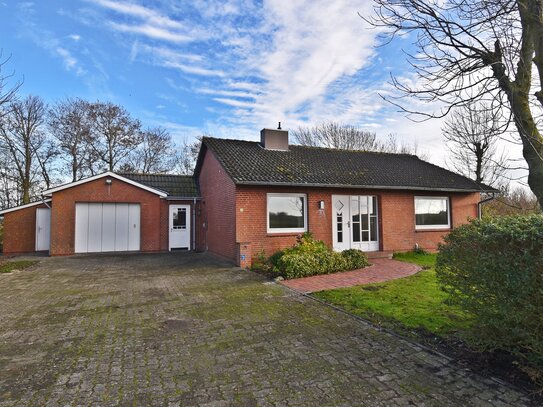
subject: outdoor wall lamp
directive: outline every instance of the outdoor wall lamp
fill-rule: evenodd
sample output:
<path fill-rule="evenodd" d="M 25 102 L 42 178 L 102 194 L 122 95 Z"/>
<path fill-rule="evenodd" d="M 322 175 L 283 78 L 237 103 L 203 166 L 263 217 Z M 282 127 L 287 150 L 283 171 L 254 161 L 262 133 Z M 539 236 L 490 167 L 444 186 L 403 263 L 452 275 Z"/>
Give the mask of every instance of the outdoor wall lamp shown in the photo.
<path fill-rule="evenodd" d="M 105 181 L 108 186 L 110 186 L 112 184 L 112 180 L 108 178 L 105 180 Z"/>
<path fill-rule="evenodd" d="M 324 208 L 324 201 L 322 200 L 318 202 L 318 208 L 321 210 L 325 209 Z"/>

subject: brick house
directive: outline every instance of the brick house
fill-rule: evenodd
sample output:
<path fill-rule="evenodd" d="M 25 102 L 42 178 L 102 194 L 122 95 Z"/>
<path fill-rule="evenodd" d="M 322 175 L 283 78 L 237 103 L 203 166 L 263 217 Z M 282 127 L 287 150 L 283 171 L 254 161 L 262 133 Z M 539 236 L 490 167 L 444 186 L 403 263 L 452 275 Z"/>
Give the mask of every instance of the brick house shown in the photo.
<path fill-rule="evenodd" d="M 205 250 L 243 266 L 249 265 L 254 257 L 262 253 L 268 256 L 279 249 L 292 245 L 299 234 L 308 231 L 337 250 L 355 248 L 370 252 L 388 252 L 411 249 L 415 246 L 433 250 L 449 230 L 477 216 L 481 192 L 497 192 L 491 188 L 407 154 L 393 154 L 308 147 L 289 145 L 288 131 L 263 129 L 260 142 L 220 139 L 204 137 L 193 176 L 155 175 L 105 173 L 44 191 L 44 201 L 2 211 L 5 232 L 4 253 L 14 253 L 48 250 L 51 255 L 113 251 L 163 251 L 179 249 Z"/>

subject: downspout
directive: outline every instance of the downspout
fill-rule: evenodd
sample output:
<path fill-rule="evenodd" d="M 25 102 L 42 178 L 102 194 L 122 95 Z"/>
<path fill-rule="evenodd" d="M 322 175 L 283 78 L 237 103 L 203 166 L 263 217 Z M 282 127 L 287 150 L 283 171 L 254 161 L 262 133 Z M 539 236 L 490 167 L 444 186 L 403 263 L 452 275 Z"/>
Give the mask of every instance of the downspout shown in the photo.
<path fill-rule="evenodd" d="M 44 205 L 49 209 L 51 209 L 51 207 L 45 200 L 44 196 L 42 194 L 41 196 L 41 200 Z"/>
<path fill-rule="evenodd" d="M 192 248 L 195 252 L 196 250 L 196 198 L 193 198 L 193 207 L 192 216 L 193 220 L 192 225 L 193 225 L 192 230 Z"/>
<path fill-rule="evenodd" d="M 492 196 L 489 197 L 482 200 L 478 202 L 478 218 L 481 219 L 482 217 L 482 204 L 489 202 L 495 199 L 495 193 L 492 193 Z"/>

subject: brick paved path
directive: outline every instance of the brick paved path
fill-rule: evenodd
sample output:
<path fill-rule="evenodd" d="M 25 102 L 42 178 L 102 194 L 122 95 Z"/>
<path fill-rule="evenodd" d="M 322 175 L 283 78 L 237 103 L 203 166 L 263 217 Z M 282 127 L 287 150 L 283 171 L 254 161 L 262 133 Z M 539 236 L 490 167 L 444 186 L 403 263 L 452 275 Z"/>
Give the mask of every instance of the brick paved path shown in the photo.
<path fill-rule="evenodd" d="M 283 281 L 280 283 L 301 292 L 306 293 L 365 284 L 382 282 L 405 277 L 412 275 L 418 272 L 421 268 L 417 265 L 384 258 L 371 259 L 372 266 L 363 269 L 331 274 L 314 276 Z"/>
<path fill-rule="evenodd" d="M 47 259 L 32 270 L 0 276 L 0 406 L 130 405 L 183 406 L 389 406 L 401 405 L 434 406 L 520 406 L 528 404 L 524 396 L 515 390 L 457 367 L 453 362 L 356 320 L 347 315 L 266 280 L 254 273 L 232 268 L 202 255 L 185 253 L 170 255 L 149 255 L 57 258 Z"/>

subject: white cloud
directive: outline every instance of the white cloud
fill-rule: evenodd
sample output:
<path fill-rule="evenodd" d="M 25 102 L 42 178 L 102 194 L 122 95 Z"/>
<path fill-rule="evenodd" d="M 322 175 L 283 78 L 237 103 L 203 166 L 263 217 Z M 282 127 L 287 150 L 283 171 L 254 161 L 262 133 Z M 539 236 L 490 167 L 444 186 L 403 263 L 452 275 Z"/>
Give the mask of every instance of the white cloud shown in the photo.
<path fill-rule="evenodd" d="M 72 40 L 77 42 L 81 40 L 81 36 L 77 34 L 72 34 L 68 36 Z"/>
<path fill-rule="evenodd" d="M 124 17 L 122 22 L 112 21 L 109 22 L 109 27 L 118 32 L 136 34 L 154 40 L 161 40 L 175 44 L 184 43 L 200 40 L 207 35 L 205 30 L 190 23 L 185 24 L 180 19 L 171 17 L 154 9 L 140 5 L 134 2 L 107 0 L 85 0 L 88 2 L 113 12 Z"/>
<path fill-rule="evenodd" d="M 110 27 L 117 31 L 131 33 L 141 34 L 150 38 L 155 39 L 164 40 L 176 43 L 189 42 L 193 40 L 191 37 L 184 34 L 173 32 L 169 30 L 156 26 L 147 24 L 136 25 L 132 25 L 119 23 L 110 23 Z"/>

